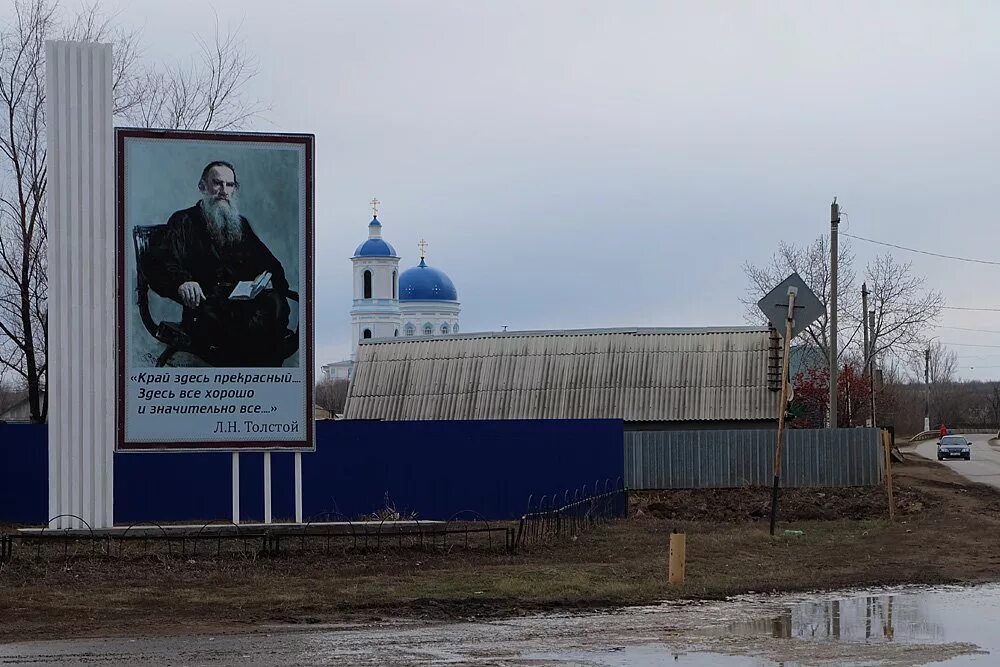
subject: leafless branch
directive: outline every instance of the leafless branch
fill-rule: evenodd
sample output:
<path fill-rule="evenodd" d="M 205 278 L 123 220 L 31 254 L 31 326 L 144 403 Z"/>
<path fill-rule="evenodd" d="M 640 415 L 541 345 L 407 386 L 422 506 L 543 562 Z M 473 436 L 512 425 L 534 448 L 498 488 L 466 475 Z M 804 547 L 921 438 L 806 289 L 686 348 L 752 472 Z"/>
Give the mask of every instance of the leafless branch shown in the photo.
<path fill-rule="evenodd" d="M 830 269 L 830 247 L 827 237 L 821 236 L 807 246 L 801 247 L 779 241 L 778 249 L 766 265 L 757 266 L 749 262 L 744 264 L 744 272 L 749 281 L 744 295 L 740 300 L 745 305 L 748 322 L 764 322 L 757 305 L 758 300 L 793 272 L 798 273 L 824 306 L 824 314 L 800 335 L 800 345 L 824 357 L 829 357 L 830 333 L 829 306 L 831 298 L 832 273 Z M 838 286 L 838 307 L 839 325 L 849 334 L 847 327 L 854 328 L 850 315 L 856 300 L 853 289 L 855 278 L 853 267 L 854 255 L 849 243 L 841 243 L 838 248 L 839 257 Z"/>
<path fill-rule="evenodd" d="M 137 102 L 119 113 L 122 117 L 139 125 L 172 129 L 228 130 L 242 128 L 266 110 L 260 102 L 247 100 L 247 86 L 258 74 L 257 60 L 247 52 L 240 36 L 239 27 L 223 33 L 217 22 L 211 41 L 197 36 L 199 54 L 189 64 L 145 71 L 141 76 L 132 80 L 130 90 Z"/>

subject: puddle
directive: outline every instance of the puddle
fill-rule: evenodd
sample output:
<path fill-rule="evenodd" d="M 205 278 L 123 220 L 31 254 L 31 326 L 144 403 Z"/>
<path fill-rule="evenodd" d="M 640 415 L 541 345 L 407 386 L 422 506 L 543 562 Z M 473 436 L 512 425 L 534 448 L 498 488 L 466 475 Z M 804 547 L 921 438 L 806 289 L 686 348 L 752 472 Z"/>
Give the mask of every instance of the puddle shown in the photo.
<path fill-rule="evenodd" d="M 788 602 L 779 612 L 768 617 L 735 622 L 706 630 L 705 634 L 716 637 L 738 638 L 742 637 L 871 644 L 934 645 L 961 644 L 978 647 L 975 653 L 949 658 L 938 665 L 1000 664 L 1000 585 L 974 587 L 941 587 L 930 589 L 900 589 L 892 592 L 858 593 L 851 596 Z"/>
<path fill-rule="evenodd" d="M 523 656 L 526 663 L 535 662 L 541 665 L 549 664 L 556 665 L 562 664 L 585 665 L 599 667 L 644 667 L 652 665 L 663 665 L 667 663 L 684 667 L 769 667 L 774 664 L 770 661 L 756 658 L 707 653 L 679 653 L 655 646 L 625 646 L 599 651 L 568 651 L 556 653 L 544 653 L 528 654 Z"/>
<path fill-rule="evenodd" d="M 655 644 L 632 645 L 601 649 L 527 652 L 521 655 L 527 665 L 533 660 L 552 665 L 578 664 L 617 667 L 671 663 L 696 667 L 712 665 L 742 667 L 828 665 L 987 665 L 1000 665 L 1000 585 L 974 587 L 903 588 L 879 591 L 780 597 L 744 596 L 723 604 L 671 604 L 640 610 L 622 610 L 633 619 L 634 628 L 649 627 L 651 619 L 664 616 L 672 632 L 665 632 Z M 695 618 L 695 626 L 682 627 Z"/>
<path fill-rule="evenodd" d="M 331 626 L 312 629 L 261 628 L 269 634 L 57 641 L 0 645 L 0 664 L 79 664 L 83 665 L 158 664 L 243 664 L 247 665 L 300 664 L 426 665 L 430 664 L 532 666 L 592 665 L 602 667 L 625 667 L 674 664 L 683 667 L 781 667 L 844 666 L 912 667 L 931 664 L 948 666 L 1000 664 L 1000 585 L 970 587 L 906 588 L 791 596 L 742 596 L 726 601 L 675 603 L 603 612 L 556 614 L 476 622 L 431 622 L 395 620 L 364 626 Z"/>
<path fill-rule="evenodd" d="M 849 599 L 801 603 L 786 609 L 774 617 L 732 623 L 724 627 L 708 629 L 707 633 L 716 636 L 751 637 L 769 637 L 777 639 L 803 639 L 877 642 L 886 641 L 919 641 L 939 643 L 947 640 L 946 625 L 933 621 L 916 596 L 880 595 Z"/>

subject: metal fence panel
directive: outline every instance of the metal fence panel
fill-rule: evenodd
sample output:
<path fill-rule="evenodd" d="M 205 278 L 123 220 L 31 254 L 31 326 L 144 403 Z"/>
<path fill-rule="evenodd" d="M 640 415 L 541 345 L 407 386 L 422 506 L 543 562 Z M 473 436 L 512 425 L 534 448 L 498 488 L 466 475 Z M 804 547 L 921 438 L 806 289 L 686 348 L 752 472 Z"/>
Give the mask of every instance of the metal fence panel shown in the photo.
<path fill-rule="evenodd" d="M 520 518 L 526 511 L 528 498 L 534 492 L 536 504 L 543 492 L 551 501 L 556 493 L 566 505 L 566 489 L 593 490 L 595 480 L 622 479 L 622 420 L 449 421 L 387 422 L 319 420 L 316 425 L 317 452 L 302 454 L 303 517 L 332 513 L 351 518 L 376 513 L 391 505 L 403 516 L 414 514 L 420 519 L 446 519 L 463 510 L 472 510 L 487 520 Z M 134 522 L 199 522 L 229 519 L 232 515 L 231 456 L 221 452 L 117 453 L 114 458 L 115 519 L 124 526 Z M 47 432 L 45 424 L 0 425 L 0 471 L 8 472 L 0 484 L 0 523 L 11 522 L 44 524 L 47 519 Z M 242 521 L 260 521 L 263 517 L 263 452 L 240 454 L 240 500 Z M 271 454 L 272 514 L 276 519 L 294 517 L 294 456 L 290 453 Z"/>
<path fill-rule="evenodd" d="M 625 433 L 625 472 L 627 489 L 727 488 L 751 486 L 769 486 L 773 480 L 773 460 L 776 435 L 775 430 L 717 430 L 713 431 L 638 431 Z M 876 485 L 883 481 L 884 463 L 880 429 L 859 429 L 797 429 L 788 431 L 782 457 L 782 486 L 787 488 L 826 486 L 835 487 Z"/>

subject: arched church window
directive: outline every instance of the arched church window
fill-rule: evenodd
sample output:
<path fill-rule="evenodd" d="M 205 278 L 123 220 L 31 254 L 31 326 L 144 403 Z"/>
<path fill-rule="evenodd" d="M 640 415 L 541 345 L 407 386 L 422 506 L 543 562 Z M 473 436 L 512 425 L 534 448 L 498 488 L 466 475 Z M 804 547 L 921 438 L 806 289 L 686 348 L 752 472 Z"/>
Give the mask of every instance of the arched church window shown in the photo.
<path fill-rule="evenodd" d="M 398 298 L 397 291 L 397 272 L 394 270 L 392 274 L 392 298 L 394 299 Z"/>
<path fill-rule="evenodd" d="M 425 323 L 423 327 L 423 334 L 426 335 L 432 335 L 433 333 L 433 327 L 431 323 Z"/>
<path fill-rule="evenodd" d="M 407 336 L 413 336 L 415 333 L 415 326 L 411 323 L 407 323 L 404 328 L 405 334 Z"/>
<path fill-rule="evenodd" d="M 372 338 L 372 333 L 370 329 L 365 329 L 363 332 L 363 337 L 364 339 L 368 339 Z"/>
<path fill-rule="evenodd" d="M 445 323 L 441 325 L 441 333 L 445 335 L 449 334 L 449 327 L 447 323 Z"/>
<path fill-rule="evenodd" d="M 363 276 L 363 298 L 368 299 L 372 298 L 372 272 L 369 270 L 365 270 Z"/>
<path fill-rule="evenodd" d="M 453 325 L 452 332 L 455 334 L 459 333 L 459 327 L 458 323 L 456 323 Z"/>
<path fill-rule="evenodd" d="M 394 337 L 398 337 L 399 335 L 399 330 L 397 327 L 394 332 Z"/>

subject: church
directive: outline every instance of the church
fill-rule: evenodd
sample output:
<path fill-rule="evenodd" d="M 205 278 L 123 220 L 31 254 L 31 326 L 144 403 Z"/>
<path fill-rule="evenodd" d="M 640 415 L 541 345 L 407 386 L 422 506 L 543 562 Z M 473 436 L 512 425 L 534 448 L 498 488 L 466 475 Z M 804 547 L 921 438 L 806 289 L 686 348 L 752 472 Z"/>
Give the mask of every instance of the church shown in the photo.
<path fill-rule="evenodd" d="M 351 359 L 322 366 L 323 378 L 328 380 L 351 379 L 355 356 L 359 341 L 374 338 L 414 337 L 442 336 L 459 333 L 461 308 L 456 287 L 446 273 L 428 264 L 426 256 L 427 242 L 422 240 L 419 244 L 420 262 L 399 274 L 400 257 L 393 246 L 382 237 L 382 225 L 378 218 L 378 200 L 373 200 L 373 217 L 368 226 L 368 238 L 357 247 L 351 261 L 353 265 L 353 304 L 351 309 L 352 351 Z"/>
<path fill-rule="evenodd" d="M 416 421 L 429 420 L 621 419 L 627 430 L 773 429 L 777 413 L 776 378 L 780 367 L 780 344 L 775 331 L 760 327 L 615 328 L 574 330 L 460 332 L 460 304 L 454 282 L 442 271 L 427 264 L 426 243 L 421 240 L 419 264 L 399 273 L 400 256 L 384 237 L 375 199 L 367 238 L 353 254 L 352 359 L 322 367 L 327 379 L 350 379 L 343 416 L 347 420 Z"/>

